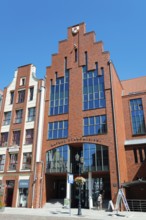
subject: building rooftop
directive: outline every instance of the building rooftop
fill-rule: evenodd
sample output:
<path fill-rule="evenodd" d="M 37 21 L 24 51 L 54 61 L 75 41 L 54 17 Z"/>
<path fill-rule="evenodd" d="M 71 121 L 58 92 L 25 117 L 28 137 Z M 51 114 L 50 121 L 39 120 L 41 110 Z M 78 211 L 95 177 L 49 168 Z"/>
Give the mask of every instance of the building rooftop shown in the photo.
<path fill-rule="evenodd" d="M 123 87 L 124 92 L 123 94 L 124 96 L 127 95 L 139 93 L 144 92 L 146 91 L 146 76 L 141 77 L 132 79 L 126 80 L 121 81 L 121 83 Z"/>

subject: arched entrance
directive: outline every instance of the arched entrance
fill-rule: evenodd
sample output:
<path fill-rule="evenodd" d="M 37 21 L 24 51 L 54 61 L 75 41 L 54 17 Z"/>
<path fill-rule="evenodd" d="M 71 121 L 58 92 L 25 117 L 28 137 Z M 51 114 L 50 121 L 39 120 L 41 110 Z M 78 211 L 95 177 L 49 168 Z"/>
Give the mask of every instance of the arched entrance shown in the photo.
<path fill-rule="evenodd" d="M 46 184 L 47 200 L 54 198 L 55 199 L 61 199 L 67 197 L 71 195 L 71 207 L 77 207 L 78 201 L 78 187 L 75 183 L 70 186 L 67 180 L 67 174 L 70 173 L 75 177 L 79 175 L 79 167 L 75 160 L 75 155 L 77 154 L 83 157 L 84 161 L 82 169 L 82 176 L 86 179 L 86 183 L 83 185 L 81 193 L 82 195 L 82 207 L 86 208 L 97 205 L 97 198 L 100 192 L 101 194 L 102 192 L 104 201 L 109 200 L 111 195 L 110 192 L 110 178 L 109 169 L 108 152 L 108 148 L 102 145 L 90 143 L 75 143 L 68 145 L 64 145 L 53 149 L 47 152 L 46 157 L 47 161 L 46 178 L 47 183 Z"/>

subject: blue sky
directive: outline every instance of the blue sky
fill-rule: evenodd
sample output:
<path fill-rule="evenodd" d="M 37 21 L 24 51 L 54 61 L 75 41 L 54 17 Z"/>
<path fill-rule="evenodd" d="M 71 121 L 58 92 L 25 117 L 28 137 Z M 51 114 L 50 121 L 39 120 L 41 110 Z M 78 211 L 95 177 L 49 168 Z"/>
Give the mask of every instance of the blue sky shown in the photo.
<path fill-rule="evenodd" d="M 86 22 L 86 32 L 95 31 L 96 35 L 96 41 L 102 40 L 104 44 L 104 50 L 110 52 L 111 58 L 117 70 L 120 80 L 138 77 L 146 75 L 146 57 L 145 53 L 146 49 L 146 0 L 72 0 L 7 0 L 0 0 L 0 89 L 2 89 L 12 81 L 14 75 L 14 71 L 20 66 L 32 63 L 37 67 L 37 78 L 44 78 L 46 71 L 46 66 L 51 65 L 51 55 L 58 52 L 58 42 L 67 38 L 67 28 L 74 25 L 82 22 Z"/>

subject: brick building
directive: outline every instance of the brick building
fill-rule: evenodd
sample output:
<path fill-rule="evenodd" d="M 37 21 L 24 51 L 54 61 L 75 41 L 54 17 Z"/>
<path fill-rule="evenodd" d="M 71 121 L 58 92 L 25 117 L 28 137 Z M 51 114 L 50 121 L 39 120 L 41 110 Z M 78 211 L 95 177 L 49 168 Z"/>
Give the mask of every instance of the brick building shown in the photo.
<path fill-rule="evenodd" d="M 35 206 L 35 188 L 37 187 L 36 180 L 36 174 L 37 166 L 40 162 L 41 148 L 41 140 L 40 136 L 42 136 L 43 107 L 44 99 L 44 80 L 38 80 L 35 75 L 36 71 L 35 66 L 31 65 L 26 65 L 18 68 L 10 85 L 5 88 L 3 94 L 3 99 L 1 108 L 0 129 L 0 175 L 1 187 L 0 192 L 7 206 L 20 207 L 30 207 Z"/>
<path fill-rule="evenodd" d="M 47 67 L 46 76 L 45 120 L 44 127 L 42 160 L 45 162 L 45 180 L 43 186 L 43 196 L 42 205 L 51 199 L 58 199 L 69 198 L 71 193 L 71 207 L 77 207 L 78 199 L 78 188 L 76 184 L 69 185 L 68 180 L 68 174 L 72 173 L 76 178 L 82 170 L 82 176 L 87 180 L 82 189 L 82 207 L 89 208 L 96 206 L 97 202 L 97 197 L 99 193 L 104 193 L 104 200 L 107 201 L 110 199 L 115 200 L 118 190 L 121 186 L 125 187 L 126 194 L 128 199 L 146 199 L 145 190 L 145 181 L 146 175 L 144 171 L 146 166 L 145 161 L 146 150 L 145 149 L 145 129 L 144 114 L 146 113 L 145 100 L 146 85 L 145 83 L 146 77 L 124 81 L 120 81 L 114 66 L 110 59 L 110 53 L 103 50 L 103 42 L 95 42 L 95 32 L 86 33 L 85 24 L 81 24 L 68 28 L 68 36 L 67 40 L 60 41 L 58 54 L 52 54 L 52 65 Z M 83 166 L 76 161 L 77 156 L 84 160 Z"/>
<path fill-rule="evenodd" d="M 135 199 L 141 201 L 146 199 L 146 176 L 145 172 L 146 166 L 146 129 L 145 125 L 146 105 L 146 77 L 122 81 L 118 77 L 115 67 L 111 61 L 109 52 L 103 50 L 103 42 L 95 42 L 95 32 L 86 33 L 85 24 L 83 23 L 68 28 L 68 35 L 67 39 L 59 42 L 59 49 L 58 53 L 52 55 L 52 65 L 46 68 L 45 89 L 43 80 L 38 80 L 34 77 L 35 67 L 31 65 L 19 67 L 11 84 L 4 90 L 0 124 L 1 134 L 1 142 L 0 155 L 1 159 L 0 170 L 1 168 L 0 178 L 7 206 L 14 206 L 41 207 L 49 201 L 56 200 L 60 201 L 71 196 L 71 207 L 78 207 L 78 187 L 75 183 L 71 184 L 68 183 L 68 179 L 72 173 L 74 178 L 81 174 L 86 180 L 81 190 L 82 198 L 81 202 L 83 208 L 91 208 L 97 206 L 97 198 L 99 193 L 103 193 L 105 205 L 111 198 L 114 202 L 119 188 L 123 187 L 129 203 Z M 35 108 L 35 119 L 33 118 L 34 114 L 31 113 L 30 108 Z M 25 204 L 21 204 L 21 196 L 26 201 Z M 19 143 L 13 143 L 17 138 L 19 136 Z M 31 159 L 27 165 L 27 154 Z M 33 101 L 29 100 L 33 93 L 34 98 Z M 17 103 L 20 97 L 21 103 Z M 30 139 L 34 142 L 29 143 Z M 23 97 L 25 93 L 25 101 Z"/>
<path fill-rule="evenodd" d="M 0 112 L 1 110 L 2 100 L 3 92 L 4 91 L 0 90 Z"/>

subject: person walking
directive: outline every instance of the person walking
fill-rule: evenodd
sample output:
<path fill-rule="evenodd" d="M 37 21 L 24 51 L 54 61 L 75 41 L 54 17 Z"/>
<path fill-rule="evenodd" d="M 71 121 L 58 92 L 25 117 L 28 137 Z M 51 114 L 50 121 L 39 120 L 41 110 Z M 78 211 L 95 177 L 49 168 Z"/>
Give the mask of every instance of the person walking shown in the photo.
<path fill-rule="evenodd" d="M 97 199 L 98 209 L 102 209 L 102 201 L 103 203 L 102 199 L 102 195 L 100 193 Z"/>

